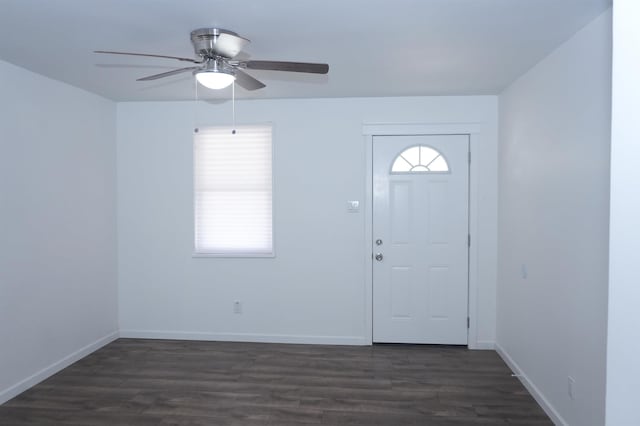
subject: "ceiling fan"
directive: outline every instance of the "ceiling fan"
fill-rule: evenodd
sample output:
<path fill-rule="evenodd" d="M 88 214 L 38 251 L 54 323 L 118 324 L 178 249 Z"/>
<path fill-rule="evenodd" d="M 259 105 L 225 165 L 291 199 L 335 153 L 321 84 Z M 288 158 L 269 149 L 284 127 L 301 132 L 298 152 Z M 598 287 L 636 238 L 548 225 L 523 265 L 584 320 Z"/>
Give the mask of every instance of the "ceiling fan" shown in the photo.
<path fill-rule="evenodd" d="M 137 56 L 172 59 L 192 63 L 197 65 L 173 70 L 140 78 L 136 81 L 146 81 L 159 79 L 190 71 L 194 74 L 199 83 L 211 89 L 221 89 L 235 82 L 246 90 L 254 90 L 264 88 L 264 84 L 244 71 L 245 69 L 254 70 L 267 70 L 321 74 L 327 74 L 329 69 L 328 64 L 318 63 L 249 60 L 243 61 L 234 59 L 250 41 L 231 31 L 215 28 L 202 28 L 191 31 L 191 41 L 198 59 L 152 54 L 97 50 L 93 53 Z"/>

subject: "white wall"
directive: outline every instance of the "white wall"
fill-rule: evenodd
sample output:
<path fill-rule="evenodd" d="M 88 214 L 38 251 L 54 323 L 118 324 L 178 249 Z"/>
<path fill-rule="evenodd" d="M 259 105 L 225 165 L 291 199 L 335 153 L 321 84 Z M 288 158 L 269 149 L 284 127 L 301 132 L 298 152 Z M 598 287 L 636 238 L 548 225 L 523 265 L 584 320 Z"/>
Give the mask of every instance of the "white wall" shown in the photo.
<path fill-rule="evenodd" d="M 117 331 L 117 308 L 115 216 L 115 104 L 97 96 L 29 72 L 4 62 L 0 62 L 0 275 L 0 404 L 112 338 Z"/>
<path fill-rule="evenodd" d="M 610 116 L 611 14 L 609 10 L 576 34 L 549 56 L 507 88 L 500 97 L 498 284 L 497 297 L 497 341 L 499 352 L 523 375 L 523 379 L 557 423 L 585 426 L 604 424 L 605 365 L 607 306 Z M 574 400 L 568 395 L 568 376 L 575 378 Z"/>
<path fill-rule="evenodd" d="M 238 122 L 272 122 L 274 127 L 274 199 L 276 259 L 234 259 L 192 258 L 192 133 L 196 111 L 193 103 L 118 103 L 118 238 L 120 323 L 122 336 L 133 336 L 365 344 L 364 214 L 347 213 L 346 200 L 365 200 L 365 148 L 362 123 L 406 123 L 485 122 L 481 151 L 475 156 L 481 165 L 479 197 L 480 243 L 478 341 L 493 344 L 495 333 L 495 321 L 497 97 L 487 97 L 377 98 L 243 101 L 237 103 Z M 212 125 L 231 123 L 231 104 L 199 104 L 197 113 L 201 123 Z M 233 300 L 243 303 L 243 315 L 233 315 Z"/>
<path fill-rule="evenodd" d="M 613 82 L 611 179 L 609 302 L 607 362 L 607 387 L 606 426 L 640 425 L 639 395 L 640 369 L 638 362 L 640 351 L 640 340 L 637 335 L 640 328 L 640 289 L 637 272 L 640 235 L 638 220 L 640 216 L 640 200 L 639 193 L 640 169 L 637 162 L 640 156 L 638 111 L 640 110 L 640 56 L 637 49 L 640 44 L 640 3 L 635 0 L 616 0 L 614 5 L 613 28 Z"/>

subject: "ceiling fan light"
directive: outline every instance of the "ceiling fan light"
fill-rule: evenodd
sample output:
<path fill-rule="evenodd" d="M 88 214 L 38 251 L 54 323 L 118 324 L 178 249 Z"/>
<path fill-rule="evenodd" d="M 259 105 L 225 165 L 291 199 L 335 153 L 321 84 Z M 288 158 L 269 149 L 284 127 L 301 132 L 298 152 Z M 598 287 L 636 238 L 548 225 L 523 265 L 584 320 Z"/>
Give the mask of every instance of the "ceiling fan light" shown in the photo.
<path fill-rule="evenodd" d="M 230 73 L 218 70 L 202 70 L 202 71 L 195 73 L 198 83 L 210 89 L 216 90 L 225 88 L 232 84 L 235 80 L 235 76 Z"/>

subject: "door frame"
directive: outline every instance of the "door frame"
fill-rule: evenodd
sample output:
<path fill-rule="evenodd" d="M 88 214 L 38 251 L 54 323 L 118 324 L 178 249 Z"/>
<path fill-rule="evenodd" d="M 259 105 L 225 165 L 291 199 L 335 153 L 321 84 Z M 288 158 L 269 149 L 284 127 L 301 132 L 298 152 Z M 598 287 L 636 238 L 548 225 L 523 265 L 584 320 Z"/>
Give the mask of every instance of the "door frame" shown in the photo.
<path fill-rule="evenodd" d="M 363 124 L 363 133 L 365 141 L 365 200 L 364 204 L 365 226 L 364 246 L 365 260 L 365 307 L 364 311 L 365 341 L 368 345 L 373 345 L 373 261 L 372 254 L 374 250 L 373 243 L 373 144 L 374 136 L 405 136 L 428 135 L 467 135 L 469 139 L 469 148 L 472 158 L 477 149 L 481 134 L 482 123 L 466 123 L 449 123 L 383 124 L 367 123 Z M 477 242 L 478 230 L 478 169 L 474 161 L 470 161 L 469 168 L 469 232 L 471 239 L 469 250 L 468 309 L 469 324 L 467 340 L 469 349 L 483 349 L 482 345 L 477 341 L 478 297 L 478 246 Z"/>

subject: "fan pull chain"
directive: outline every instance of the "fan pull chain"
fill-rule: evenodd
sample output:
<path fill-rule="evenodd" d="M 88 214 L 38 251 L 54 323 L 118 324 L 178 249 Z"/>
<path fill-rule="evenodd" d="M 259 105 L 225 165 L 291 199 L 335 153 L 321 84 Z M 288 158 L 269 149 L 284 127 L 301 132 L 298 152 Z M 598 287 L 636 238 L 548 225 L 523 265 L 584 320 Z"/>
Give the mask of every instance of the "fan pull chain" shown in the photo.
<path fill-rule="evenodd" d="M 235 80 L 232 84 L 232 134 L 236 135 L 236 127 L 235 108 Z"/>
<path fill-rule="evenodd" d="M 195 95 L 194 102 L 194 133 L 198 133 L 199 130 L 197 126 L 198 126 L 198 84 L 197 79 L 193 78 L 194 84 L 194 91 Z"/>

